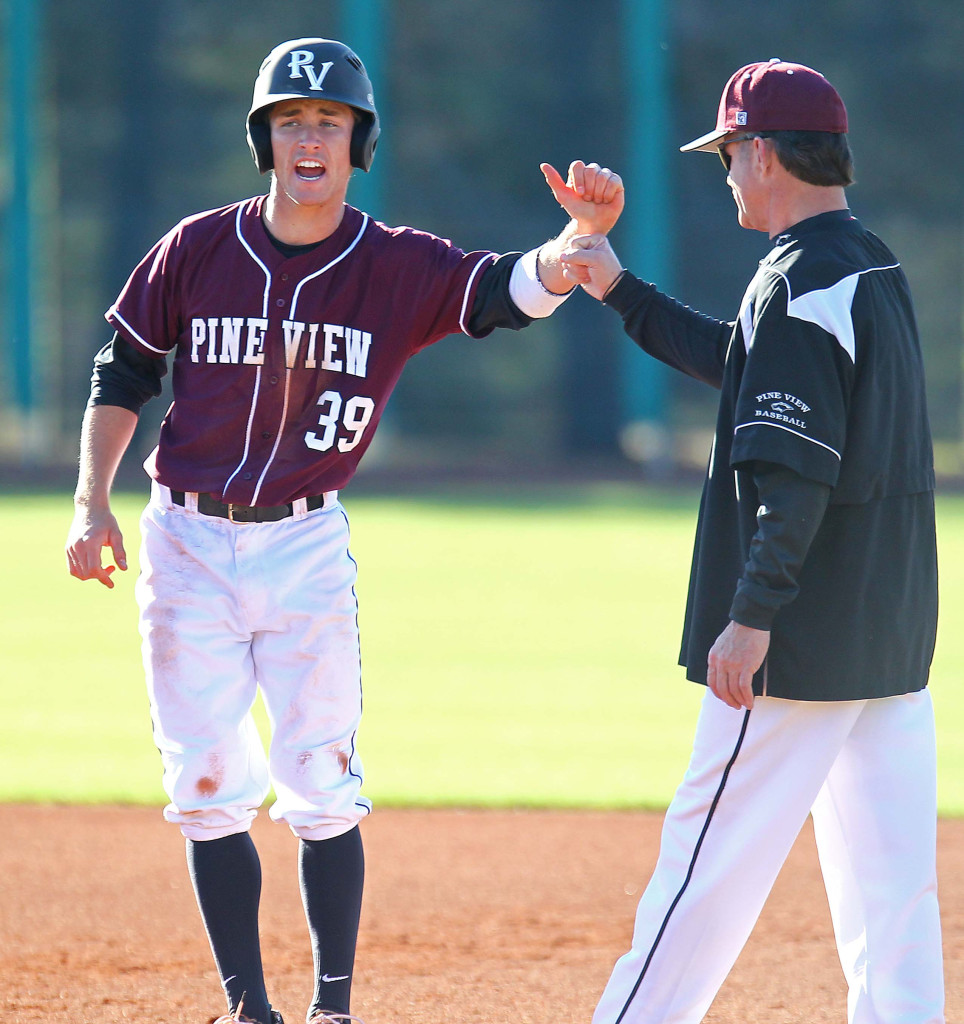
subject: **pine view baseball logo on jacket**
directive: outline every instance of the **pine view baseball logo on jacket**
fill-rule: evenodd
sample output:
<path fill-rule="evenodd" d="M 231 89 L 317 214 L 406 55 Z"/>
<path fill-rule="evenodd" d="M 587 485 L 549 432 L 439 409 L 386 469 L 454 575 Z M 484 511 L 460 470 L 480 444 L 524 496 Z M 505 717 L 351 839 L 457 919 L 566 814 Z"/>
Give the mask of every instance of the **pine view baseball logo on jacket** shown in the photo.
<path fill-rule="evenodd" d="M 758 417 L 787 424 L 802 429 L 806 429 L 806 421 L 800 417 L 811 411 L 810 407 L 795 396 L 778 392 L 769 392 L 756 396 L 757 407 L 754 414 Z"/>

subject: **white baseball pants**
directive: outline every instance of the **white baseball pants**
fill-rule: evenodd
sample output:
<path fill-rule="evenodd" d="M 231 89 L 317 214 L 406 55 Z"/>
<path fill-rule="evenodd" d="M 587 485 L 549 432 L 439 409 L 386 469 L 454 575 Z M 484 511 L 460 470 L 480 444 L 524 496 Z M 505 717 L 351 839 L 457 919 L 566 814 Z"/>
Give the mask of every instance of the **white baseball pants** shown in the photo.
<path fill-rule="evenodd" d="M 936 764 L 933 710 L 929 691 L 884 699 L 822 703 L 756 697 L 752 712 L 731 710 L 708 690 L 702 705 L 689 768 L 666 814 L 657 865 L 638 906 L 632 949 L 617 962 L 595 1012 L 592 1024 L 696 1024 L 701 1021 L 749 936 L 775 880 L 807 816 L 811 812 L 840 960 L 849 986 L 849 1024 L 943 1024 L 942 948 L 936 885 Z"/>
<path fill-rule="evenodd" d="M 354 562 L 348 551 L 348 519 L 334 492 L 323 508 L 271 523 L 239 524 L 209 516 L 173 504 L 168 489 L 155 483 L 142 519 L 141 575 L 135 584 L 155 742 L 162 755 L 165 790 L 170 802 L 163 813 L 191 840 L 213 840 L 248 829 L 273 784 L 276 796 L 270 817 L 285 822 L 303 839 L 325 839 L 345 833 L 372 808 L 359 793 L 363 775 L 355 744 L 362 703 Z M 260 686 L 272 728 L 268 758 L 250 713 Z"/>

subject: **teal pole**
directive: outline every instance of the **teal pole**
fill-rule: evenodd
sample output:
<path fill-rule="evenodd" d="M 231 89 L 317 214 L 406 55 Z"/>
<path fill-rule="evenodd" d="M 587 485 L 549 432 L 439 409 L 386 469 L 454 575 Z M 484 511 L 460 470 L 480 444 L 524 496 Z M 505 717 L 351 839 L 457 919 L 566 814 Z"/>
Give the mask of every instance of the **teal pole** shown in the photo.
<path fill-rule="evenodd" d="M 38 46 L 39 24 L 38 0 L 7 0 L 6 60 L 7 68 L 7 114 L 11 167 L 11 189 L 8 213 L 8 288 L 7 303 L 9 307 L 13 366 L 14 404 L 26 415 L 33 410 L 36 403 L 33 362 L 35 291 L 34 269 L 35 251 L 34 182 L 38 164 L 36 157 L 39 102 Z"/>
<path fill-rule="evenodd" d="M 388 96 L 385 55 L 386 40 L 390 38 L 389 11 L 390 4 L 385 0 L 342 0 L 338 25 L 338 38 L 352 48 L 362 60 L 372 82 L 376 106 L 384 131 L 380 137 L 371 170 L 367 173 L 356 169 L 353 175 L 347 198 L 351 204 L 371 214 L 377 219 L 386 219 L 384 183 L 387 179 L 386 168 L 389 156 L 385 128 L 391 124 L 387 116 Z"/>
<path fill-rule="evenodd" d="M 669 50 L 668 27 L 664 0 L 622 0 L 624 68 L 627 87 L 627 205 L 623 217 L 622 237 L 626 240 L 622 261 L 637 275 L 658 285 L 661 290 L 672 292 L 671 269 L 674 264 L 669 156 L 673 148 L 669 112 Z M 630 345 L 621 347 L 623 445 L 628 455 L 642 462 L 660 463 L 668 459 L 667 392 L 669 370 Z"/>

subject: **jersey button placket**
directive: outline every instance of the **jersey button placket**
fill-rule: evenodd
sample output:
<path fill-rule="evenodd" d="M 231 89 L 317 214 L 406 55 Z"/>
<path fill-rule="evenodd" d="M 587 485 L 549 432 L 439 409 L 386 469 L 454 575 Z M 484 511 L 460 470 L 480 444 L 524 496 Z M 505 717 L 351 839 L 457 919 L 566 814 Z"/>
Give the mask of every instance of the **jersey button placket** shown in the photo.
<path fill-rule="evenodd" d="M 284 328 L 281 321 L 291 314 L 281 313 L 269 314 L 270 322 L 264 351 L 266 375 L 264 379 L 271 391 L 263 396 L 267 400 L 257 409 L 257 421 L 252 426 L 252 438 L 259 438 L 262 444 L 253 446 L 252 455 L 259 465 L 259 471 L 244 474 L 246 480 L 261 477 L 271 458 L 272 443 L 284 426 L 281 420 L 283 406 L 282 401 L 282 390 L 277 386 L 282 383 L 281 370 L 285 364 Z M 293 291 L 287 272 L 277 275 L 269 298 L 270 308 L 281 311 L 290 308 Z M 263 479 L 265 485 L 272 480 L 270 469 Z M 259 495 L 258 501 L 263 504 L 263 498 Z"/>

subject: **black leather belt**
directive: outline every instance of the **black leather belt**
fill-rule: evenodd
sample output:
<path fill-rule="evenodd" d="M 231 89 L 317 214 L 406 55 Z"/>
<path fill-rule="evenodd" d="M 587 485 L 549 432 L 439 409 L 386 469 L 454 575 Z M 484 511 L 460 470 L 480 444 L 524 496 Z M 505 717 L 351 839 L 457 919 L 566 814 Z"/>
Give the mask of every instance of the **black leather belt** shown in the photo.
<path fill-rule="evenodd" d="M 294 512 L 292 503 L 278 506 L 252 506 L 221 502 L 208 493 L 198 493 L 197 509 L 201 514 L 227 519 L 234 523 L 257 523 L 278 521 L 292 516 Z M 307 510 L 312 511 L 323 507 L 325 503 L 325 495 L 306 497 Z M 174 503 L 181 506 L 186 506 L 186 492 L 171 490 L 171 498 Z"/>

